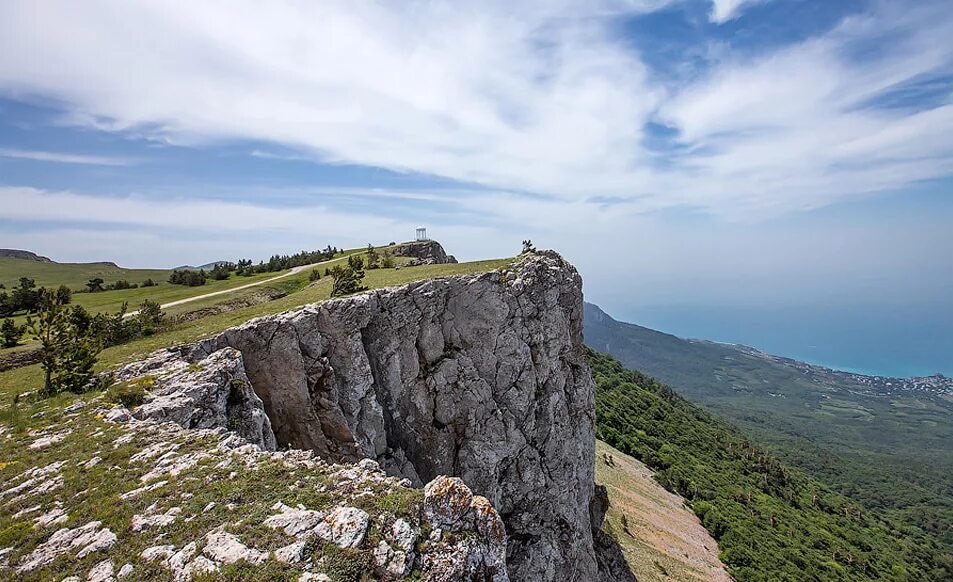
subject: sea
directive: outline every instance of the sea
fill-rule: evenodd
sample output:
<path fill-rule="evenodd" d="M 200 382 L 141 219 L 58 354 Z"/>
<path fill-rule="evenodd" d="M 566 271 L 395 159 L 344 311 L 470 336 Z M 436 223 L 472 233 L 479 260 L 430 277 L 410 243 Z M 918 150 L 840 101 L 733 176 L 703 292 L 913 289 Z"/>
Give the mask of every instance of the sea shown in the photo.
<path fill-rule="evenodd" d="M 903 377 L 922 376 L 940 373 L 953 378 L 953 304 L 947 305 L 923 305 L 834 307 L 802 306 L 663 306 L 639 307 L 626 310 L 625 316 L 616 318 L 678 336 L 747 345 L 766 352 L 836 369 L 878 376 Z"/>

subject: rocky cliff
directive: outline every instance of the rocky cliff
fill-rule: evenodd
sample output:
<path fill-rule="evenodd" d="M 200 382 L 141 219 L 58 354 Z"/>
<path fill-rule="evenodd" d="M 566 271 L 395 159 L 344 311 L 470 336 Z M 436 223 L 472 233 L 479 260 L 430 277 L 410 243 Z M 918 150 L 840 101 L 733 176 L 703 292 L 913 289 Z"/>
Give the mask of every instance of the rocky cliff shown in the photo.
<path fill-rule="evenodd" d="M 169 423 L 196 430 L 228 430 L 254 450 L 304 450 L 324 463 L 370 464 L 411 486 L 424 487 L 425 504 L 416 522 L 437 533 L 430 541 L 448 544 L 445 570 L 459 575 L 441 577 L 438 558 L 419 559 L 427 580 L 563 580 L 576 581 L 632 579 L 611 540 L 598 533 L 606 509 L 605 494 L 594 487 L 594 387 L 582 346 L 582 293 L 579 273 L 554 252 L 526 254 L 508 268 L 483 274 L 435 279 L 311 305 L 283 314 L 253 320 L 194 344 L 161 351 L 116 373 L 117 381 L 149 385 L 148 400 L 130 412 L 116 408 L 105 419 L 135 423 Z M 378 568 L 385 567 L 399 542 L 386 538 Z M 505 542 L 505 569 L 497 550 Z M 398 552 L 397 561 L 414 559 Z"/>
<path fill-rule="evenodd" d="M 456 263 L 457 261 L 453 256 L 447 254 L 439 242 L 431 240 L 417 241 L 402 243 L 395 246 L 392 252 L 395 256 L 412 257 L 411 261 L 405 264 L 405 266 L 411 266 L 427 264 L 437 264 Z"/>

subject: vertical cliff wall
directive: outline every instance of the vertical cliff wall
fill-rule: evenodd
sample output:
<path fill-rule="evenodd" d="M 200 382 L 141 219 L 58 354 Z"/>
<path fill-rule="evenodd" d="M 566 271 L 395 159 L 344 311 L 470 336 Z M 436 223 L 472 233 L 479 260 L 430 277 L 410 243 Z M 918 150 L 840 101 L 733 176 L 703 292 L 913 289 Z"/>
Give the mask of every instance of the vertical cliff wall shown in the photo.
<path fill-rule="evenodd" d="M 458 476 L 476 493 L 487 497 L 503 518 L 508 541 L 506 565 L 513 580 L 597 580 L 599 576 L 593 536 L 605 513 L 594 493 L 594 387 L 582 348 L 582 281 L 574 268 L 553 252 L 526 254 L 509 268 L 484 274 L 436 279 L 320 303 L 279 315 L 254 320 L 182 350 L 186 360 L 197 361 L 225 349 L 237 350 L 254 393 L 261 399 L 279 447 L 307 448 L 332 461 L 377 460 L 387 471 L 421 485 L 440 475 Z"/>

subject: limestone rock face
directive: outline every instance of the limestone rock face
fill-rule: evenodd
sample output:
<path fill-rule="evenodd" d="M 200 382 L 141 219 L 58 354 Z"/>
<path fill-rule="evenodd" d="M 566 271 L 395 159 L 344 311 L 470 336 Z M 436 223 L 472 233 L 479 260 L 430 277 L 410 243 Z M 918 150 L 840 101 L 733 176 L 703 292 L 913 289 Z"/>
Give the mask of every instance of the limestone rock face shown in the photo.
<path fill-rule="evenodd" d="M 457 263 L 457 260 L 451 255 L 447 254 L 439 242 L 431 240 L 402 243 L 392 251 L 395 256 L 413 257 L 412 261 L 405 265 L 410 266 L 429 264 L 436 264 Z"/>
<path fill-rule="evenodd" d="M 222 388 L 238 378 L 248 390 L 240 394 L 246 410 L 259 397 L 268 416 L 241 436 L 269 445 L 309 450 L 330 461 L 353 463 L 369 457 L 393 475 L 421 486 L 444 474 L 460 479 L 430 483 L 445 505 L 428 507 L 430 517 L 447 528 L 468 527 L 506 542 L 506 567 L 496 579 L 531 580 L 589 581 L 599 578 L 592 530 L 601 524 L 601 505 L 593 501 L 594 427 L 594 389 L 582 343 L 582 293 L 579 273 L 554 252 L 527 253 L 509 268 L 483 274 L 435 279 L 306 306 L 283 314 L 256 319 L 190 346 L 160 353 L 129 374 L 143 374 L 154 368 L 171 369 L 153 400 L 133 411 L 133 415 L 172 419 L 184 426 L 227 426 L 229 391 Z M 395 571 L 404 567 L 390 553 L 393 548 L 380 548 L 378 566 Z M 482 549 L 468 558 L 487 565 L 496 558 Z M 274 441 L 267 440 L 273 426 Z"/>
<path fill-rule="evenodd" d="M 155 353 L 145 360 L 128 365 L 117 372 L 113 378 L 118 381 L 138 380 L 150 388 L 148 401 L 132 410 L 132 416 L 140 420 L 172 421 L 185 428 L 197 429 L 223 427 L 267 450 L 276 450 L 276 440 L 261 400 L 254 392 L 246 374 L 240 353 L 233 349 L 222 349 L 199 360 L 188 362 L 176 350 L 163 350 Z"/>

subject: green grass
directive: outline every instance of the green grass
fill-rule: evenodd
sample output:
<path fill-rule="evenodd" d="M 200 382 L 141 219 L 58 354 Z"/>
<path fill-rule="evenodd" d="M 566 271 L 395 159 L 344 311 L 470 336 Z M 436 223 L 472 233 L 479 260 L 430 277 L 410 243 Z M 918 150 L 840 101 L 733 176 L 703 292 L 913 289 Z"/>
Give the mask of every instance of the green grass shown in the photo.
<path fill-rule="evenodd" d="M 165 332 L 135 340 L 129 343 L 109 348 L 102 352 L 98 369 L 107 369 L 165 347 L 194 341 L 209 336 L 253 318 L 283 312 L 300 306 L 329 299 L 332 282 L 331 277 L 323 277 L 313 284 L 308 284 L 308 269 L 296 275 L 274 282 L 295 289 L 288 295 L 276 300 L 200 319 L 177 326 Z M 510 263 L 513 259 L 497 259 L 477 262 L 409 267 L 398 269 L 380 269 L 367 271 L 364 284 L 372 289 L 384 288 L 437 277 L 478 273 L 498 269 Z M 37 389 L 42 382 L 42 372 L 38 364 L 0 373 L 0 407 L 16 394 Z M 185 310 L 199 308 L 201 301 L 181 306 Z M 216 297 L 217 301 L 227 300 L 232 294 Z"/>
<path fill-rule="evenodd" d="M 149 545 L 170 544 L 180 547 L 195 540 L 201 545 L 204 534 L 222 525 L 248 546 L 271 552 L 294 540 L 284 533 L 262 526 L 264 519 L 276 512 L 270 508 L 277 502 L 320 510 L 344 503 L 367 509 L 374 519 L 367 545 L 372 548 L 380 537 L 377 515 L 417 516 L 422 492 L 378 484 L 374 497 L 353 498 L 339 491 L 329 466 L 307 467 L 266 459 L 248 467 L 240 460 L 226 466 L 219 463 L 229 454 L 215 454 L 198 460 L 196 464 L 176 476 L 160 476 L 167 484 L 124 501 L 119 495 L 141 486 L 140 478 L 155 467 L 154 459 L 136 463 L 131 457 L 152 445 L 164 445 L 181 456 L 212 451 L 221 438 L 188 431 L 157 435 L 147 432 L 130 433 L 127 426 L 106 423 L 94 404 L 72 416 L 64 415 L 63 408 L 72 398 L 55 398 L 38 403 L 28 421 L 29 430 L 73 431 L 62 441 L 39 451 L 27 448 L 37 437 L 23 427 L 8 434 L 0 443 L 0 480 L 11 485 L 24 481 L 23 472 L 63 460 L 61 487 L 17 501 L 6 498 L 0 509 L 0 543 L 15 550 L 8 556 L 14 564 L 46 540 L 59 527 L 75 528 L 97 520 L 120 538 L 110 549 L 79 558 L 71 551 L 46 566 L 15 578 L 22 581 L 60 580 L 70 574 L 84 575 L 95 564 L 108 556 L 117 568 L 126 563 L 135 564 L 134 580 L 171 580 L 171 573 L 159 565 L 146 563 L 139 556 Z M 296 580 L 302 569 L 271 560 L 259 566 L 238 564 L 225 568 L 215 580 L 281 579 Z M 339 572 L 329 568 L 336 580 L 357 580 L 349 576 L 351 563 L 365 564 L 370 555 L 367 550 L 348 552 L 317 542 L 306 549 L 311 558 L 338 565 Z M 181 507 L 182 515 L 172 525 L 136 532 L 131 529 L 132 515 L 149 513 L 147 508 L 156 503 L 155 513 L 162 513 L 173 507 Z M 69 521 L 56 527 L 34 528 L 32 519 L 53 507 L 56 501 L 62 502 Z M 15 518 L 16 512 L 38 505 L 45 509 Z M 103 460 L 90 469 L 82 465 L 96 455 Z M 387 509 L 377 510 L 374 503 L 383 503 Z"/>
<path fill-rule="evenodd" d="M 164 269 L 128 269 L 105 263 L 47 263 L 28 260 L 0 257 L 0 282 L 10 288 L 17 283 L 20 277 L 33 278 L 38 286 L 55 287 L 65 285 L 73 289 L 82 289 L 90 278 L 99 277 L 108 283 L 121 279 L 127 280 L 131 283 L 139 283 L 148 278 L 158 281 L 165 281 L 172 271 Z"/>
<path fill-rule="evenodd" d="M 13 396 L 37 388 L 42 378 L 38 365 L 0 373 L 0 482 L 7 483 L 3 490 L 24 480 L 23 472 L 64 459 L 62 487 L 15 502 L 6 497 L 0 505 L 0 547 L 12 547 L 11 562 L 16 563 L 48 538 L 53 528 L 33 528 L 34 513 L 14 518 L 16 512 L 38 504 L 48 511 L 55 501 L 62 501 L 70 519 L 60 527 L 77 527 L 98 519 L 121 539 L 108 550 L 79 559 L 73 551 L 18 580 L 60 580 L 71 573 L 83 576 L 97 562 L 108 556 L 117 569 L 124 563 L 135 564 L 134 579 L 171 580 L 171 573 L 158 565 L 145 564 L 138 556 L 147 547 L 161 543 L 181 546 L 192 541 L 202 542 L 202 535 L 222 524 L 246 544 L 262 550 L 274 550 L 292 541 L 285 535 L 260 525 L 276 501 L 318 510 L 345 502 L 368 511 L 373 516 L 415 516 L 420 512 L 421 491 L 375 484 L 371 495 L 343 498 L 327 467 L 299 468 L 268 460 L 248 469 L 243 463 L 220 467 L 220 456 L 206 459 L 176 477 L 167 477 L 168 484 L 129 500 L 120 500 L 119 495 L 139 486 L 139 478 L 155 466 L 153 462 L 133 463 L 130 457 L 158 441 L 177 447 L 177 454 L 209 451 L 218 439 L 186 431 L 170 438 L 141 434 L 130 440 L 121 440 L 128 428 L 101 420 L 106 401 L 137 401 L 142 397 L 140 384 L 149 380 L 114 385 L 108 392 L 79 395 L 62 394 L 46 399 L 28 397 L 15 400 Z M 289 293 L 280 299 L 201 319 L 104 351 L 98 368 L 105 369 L 162 347 L 198 339 L 255 317 L 272 314 L 329 298 L 331 278 L 309 284 L 307 271 L 273 283 Z M 484 272 L 508 265 L 511 258 L 460 264 L 436 265 L 368 271 L 364 284 L 376 289 L 436 277 Z M 316 541 L 305 550 L 335 580 L 358 581 L 372 558 L 369 549 L 348 551 Z M 296 580 L 301 569 L 270 560 L 259 566 L 240 563 L 225 567 L 214 579 L 237 580 L 257 579 Z M 158 504 L 157 514 L 177 505 L 184 516 L 161 530 L 132 531 L 130 521 L 133 514 L 143 514 L 151 504 Z M 40 451 L 27 448 L 42 432 L 53 433 L 69 429 L 73 430 L 64 440 Z M 373 548 L 381 536 L 379 519 L 373 519 L 366 548 Z M 64 408 L 80 399 L 92 403 L 73 415 L 65 415 Z M 84 469 L 83 463 L 94 456 L 102 457 L 100 464 Z"/>

